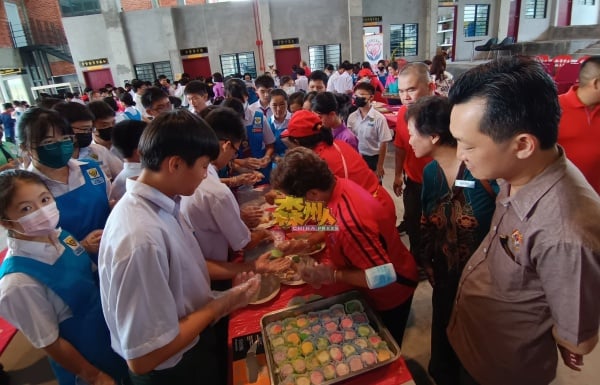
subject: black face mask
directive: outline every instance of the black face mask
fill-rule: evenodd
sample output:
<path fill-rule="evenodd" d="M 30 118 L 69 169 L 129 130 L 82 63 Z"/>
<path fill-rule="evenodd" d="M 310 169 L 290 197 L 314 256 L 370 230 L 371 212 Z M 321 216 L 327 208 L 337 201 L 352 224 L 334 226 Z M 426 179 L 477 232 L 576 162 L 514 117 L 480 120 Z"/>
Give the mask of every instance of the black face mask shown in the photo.
<path fill-rule="evenodd" d="M 102 140 L 109 141 L 111 140 L 113 127 L 107 127 L 109 128 L 101 129 L 97 129 L 97 131 L 96 131 L 98 135 Z"/>
<path fill-rule="evenodd" d="M 76 133 L 75 136 L 76 141 L 75 145 L 79 148 L 83 148 L 87 147 L 91 144 L 92 140 L 92 134 L 90 133 Z"/>
<path fill-rule="evenodd" d="M 378 67 L 379 71 L 384 71 L 384 67 Z"/>
<path fill-rule="evenodd" d="M 354 98 L 355 106 L 358 107 L 363 107 L 367 105 L 367 99 L 363 97 L 356 97 Z"/>

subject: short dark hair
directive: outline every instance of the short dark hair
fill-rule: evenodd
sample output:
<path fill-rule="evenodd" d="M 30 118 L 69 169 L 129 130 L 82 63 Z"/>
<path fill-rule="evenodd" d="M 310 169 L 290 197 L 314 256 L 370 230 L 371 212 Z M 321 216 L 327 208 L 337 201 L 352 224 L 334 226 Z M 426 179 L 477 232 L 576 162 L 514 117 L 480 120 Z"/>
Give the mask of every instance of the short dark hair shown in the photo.
<path fill-rule="evenodd" d="M 124 158 L 129 158 L 133 156 L 133 152 L 138 148 L 140 138 L 146 126 L 146 122 L 135 120 L 124 120 L 115 125 L 112 132 L 112 144 Z"/>
<path fill-rule="evenodd" d="M 291 94 L 288 99 L 288 105 L 293 104 L 298 104 L 301 106 L 303 105 L 305 94 L 303 91 L 298 91 Z"/>
<path fill-rule="evenodd" d="M 211 161 L 217 158 L 220 150 L 218 140 L 214 132 L 203 119 L 186 110 L 181 109 L 163 113 L 154 119 L 143 132 L 138 147 L 141 158 L 142 167 L 155 171 L 159 171 L 162 163 L 167 157 L 178 156 L 182 158 L 189 167 L 193 166 L 197 159 L 203 156 L 208 156 Z"/>
<path fill-rule="evenodd" d="M 288 150 L 283 158 L 278 164 L 271 174 L 271 182 L 273 187 L 280 190 L 289 195 L 297 197 L 305 197 L 308 191 L 312 189 L 316 189 L 322 191 L 327 191 L 335 184 L 335 178 L 326 162 L 310 149 L 300 147 Z"/>
<path fill-rule="evenodd" d="M 221 73 L 217 72 L 216 72 L 212 75 L 214 83 L 215 82 L 223 82 L 223 76 Z"/>
<path fill-rule="evenodd" d="M 186 95 L 193 94 L 197 94 L 202 96 L 208 94 L 208 86 L 203 82 L 196 80 L 195 80 L 188 82 L 184 90 L 184 94 Z"/>
<path fill-rule="evenodd" d="M 67 120 L 56 111 L 37 107 L 33 107 L 25 112 L 20 118 L 18 127 L 19 141 L 22 148 L 28 150 L 37 147 L 46 135 L 49 127 L 55 130 L 59 130 L 62 135 L 72 135 L 73 131 Z"/>
<path fill-rule="evenodd" d="M 330 71 L 334 71 L 334 66 L 331 64 L 327 63 L 326 65 L 325 63 L 324 69 Z"/>
<path fill-rule="evenodd" d="M 296 137 L 288 136 L 289 140 L 293 143 L 306 148 L 313 149 L 320 143 L 325 143 L 329 146 L 333 145 L 334 141 L 333 134 L 331 128 L 326 127 L 322 127 L 317 134 L 312 135 L 303 137 Z"/>
<path fill-rule="evenodd" d="M 224 86 L 225 96 L 228 97 L 236 98 L 243 101 L 245 97 L 249 96 L 246 84 L 240 79 L 234 78 L 230 78 L 225 82 Z"/>
<path fill-rule="evenodd" d="M 363 90 L 368 92 L 372 95 L 376 94 L 375 93 L 375 87 L 370 83 L 362 82 L 358 82 L 354 90 Z"/>
<path fill-rule="evenodd" d="M 61 102 L 54 105 L 52 109 L 58 112 L 62 118 L 66 120 L 70 124 L 80 121 L 94 121 L 95 117 L 91 110 L 86 106 L 76 102 Z"/>
<path fill-rule="evenodd" d="M 321 80 L 327 86 L 328 78 L 327 74 L 323 71 L 319 70 L 315 70 L 314 72 L 313 70 L 308 78 L 309 82 L 312 80 Z"/>
<path fill-rule="evenodd" d="M 314 96 L 311 101 L 311 107 L 312 111 L 323 114 L 334 112 L 338 113 L 339 108 L 337 100 L 334 94 L 330 92 L 322 92 L 324 93 L 319 93 Z"/>
<path fill-rule="evenodd" d="M 306 73 L 305 69 L 301 67 L 297 67 L 294 71 L 297 72 L 295 73 L 301 76 L 304 76 Z"/>
<path fill-rule="evenodd" d="M 214 131 L 217 136 L 220 140 L 228 140 L 234 142 L 239 142 L 246 139 L 246 130 L 243 122 L 238 112 L 228 107 L 218 107 L 212 111 L 206 116 L 205 121 Z"/>
<path fill-rule="evenodd" d="M 141 101 L 144 108 L 149 109 L 151 108 L 153 103 L 160 100 L 164 99 L 168 99 L 168 94 L 160 88 L 152 86 L 154 87 L 148 87 L 144 92 L 141 97 Z"/>
<path fill-rule="evenodd" d="M 19 169 L 9 169 L 11 170 L 6 170 L 0 173 L 0 219 L 6 219 L 6 212 L 9 206 L 12 204 L 17 185 L 17 182 L 23 182 L 37 184 L 43 186 L 49 190 L 46 184 L 38 174 L 32 172 Z"/>
<path fill-rule="evenodd" d="M 262 87 L 267 89 L 271 88 L 271 89 L 275 87 L 275 83 L 273 78 L 271 76 L 267 75 L 261 75 L 256 78 L 254 82 L 256 88 Z"/>
<path fill-rule="evenodd" d="M 270 93 L 271 98 L 273 98 L 275 96 L 279 96 L 284 97 L 284 98 L 287 104 L 288 99 L 288 95 L 287 94 L 284 90 L 280 89 L 273 89 Z"/>
<path fill-rule="evenodd" d="M 145 85 L 145 82 L 141 80 L 137 79 L 133 79 L 131 82 L 132 90 L 133 88 L 134 92 L 137 92 L 137 90 Z"/>
<path fill-rule="evenodd" d="M 136 104 L 136 103 L 133 99 L 133 98 L 129 92 L 125 92 L 121 94 L 120 97 L 121 102 L 127 106 L 135 106 Z"/>
<path fill-rule="evenodd" d="M 449 129 L 450 119 L 450 104 L 447 97 L 437 96 L 428 96 L 417 99 L 415 103 L 409 106 L 405 115 L 406 122 L 412 119 L 417 130 L 421 135 L 426 136 L 435 135 L 439 136 L 440 140 L 439 144 L 449 146 L 455 147 L 457 143 L 456 139 L 452 136 Z"/>
<path fill-rule="evenodd" d="M 9 102 L 7 103 L 3 103 L 3 109 L 6 109 L 4 110 L 11 108 L 13 108 L 13 104 Z"/>
<path fill-rule="evenodd" d="M 468 102 L 476 98 L 480 98 L 486 102 L 484 115 L 481 120 L 479 130 L 497 143 L 501 143 L 521 133 L 528 133 L 538 138 L 541 149 L 548 149 L 556 144 L 558 135 L 558 125 L 560 120 L 561 110 L 558 100 L 556 85 L 538 61 L 530 57 L 516 56 L 496 60 L 478 66 L 460 75 L 450 90 L 448 97 L 452 106 Z"/>
<path fill-rule="evenodd" d="M 232 109 L 243 119 L 244 119 L 245 115 L 244 107 L 242 102 L 240 99 L 236 98 L 229 97 L 224 99 L 220 106 L 224 107 L 228 107 Z"/>
<path fill-rule="evenodd" d="M 95 118 L 94 120 L 110 118 L 115 116 L 115 110 L 106 102 L 102 100 L 98 101 L 89 102 L 88 107 L 90 111 L 91 111 Z M 112 101 L 116 105 L 113 98 L 109 97 Z"/>

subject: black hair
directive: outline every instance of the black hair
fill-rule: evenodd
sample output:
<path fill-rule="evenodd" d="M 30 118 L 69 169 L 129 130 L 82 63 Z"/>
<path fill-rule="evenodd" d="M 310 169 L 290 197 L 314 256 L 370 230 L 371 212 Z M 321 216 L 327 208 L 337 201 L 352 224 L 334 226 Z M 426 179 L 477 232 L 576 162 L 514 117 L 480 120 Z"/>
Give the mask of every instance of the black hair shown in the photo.
<path fill-rule="evenodd" d="M 270 97 L 272 98 L 275 96 L 279 96 L 284 97 L 284 98 L 287 104 L 288 98 L 288 96 L 286 92 L 281 89 L 273 89 L 270 93 Z"/>
<path fill-rule="evenodd" d="M 392 67 L 394 70 L 398 70 L 399 67 L 397 62 L 395 61 L 391 61 L 388 65 L 388 67 Z"/>
<path fill-rule="evenodd" d="M 158 80 L 166 79 L 168 80 L 166 75 L 162 74 L 158 76 Z"/>
<path fill-rule="evenodd" d="M 275 83 L 273 78 L 271 76 L 267 75 L 261 75 L 256 78 L 254 82 L 256 88 L 262 87 L 268 89 L 272 88 L 271 89 L 275 87 Z"/>
<path fill-rule="evenodd" d="M 133 88 L 134 92 L 137 92 L 137 90 L 145 85 L 144 81 L 137 79 L 133 79 L 131 82 L 132 90 Z"/>
<path fill-rule="evenodd" d="M 372 95 L 376 94 L 375 93 L 375 87 L 370 83 L 362 82 L 358 82 L 354 89 L 355 90 L 363 90 L 368 92 Z"/>
<path fill-rule="evenodd" d="M 361 68 L 362 68 L 371 70 L 371 66 L 370 62 L 366 61 L 364 61 L 363 63 L 362 61 Z"/>
<path fill-rule="evenodd" d="M 380 59 L 377 63 L 378 68 L 380 64 L 384 65 L 385 67 L 386 62 L 385 64 L 385 60 L 381 59 L 381 61 Z"/>
<path fill-rule="evenodd" d="M 197 80 L 193 80 L 188 83 L 185 88 L 184 93 L 186 95 L 193 94 L 197 94 L 202 96 L 208 94 L 208 86 L 203 82 Z"/>
<path fill-rule="evenodd" d="M 271 182 L 273 187 L 280 190 L 289 195 L 299 197 L 305 197 L 308 191 L 312 189 L 316 189 L 322 191 L 328 191 L 335 184 L 335 178 L 328 166 L 326 162 L 315 153 L 307 148 L 298 147 L 293 149 L 288 150 L 283 158 L 278 164 L 271 174 Z"/>
<path fill-rule="evenodd" d="M 280 78 L 280 85 L 281 87 L 293 79 L 290 76 L 286 75 L 285 75 Z"/>
<path fill-rule="evenodd" d="M 324 69 L 330 71 L 334 71 L 334 66 L 331 64 L 327 63 L 326 65 L 325 63 Z"/>
<path fill-rule="evenodd" d="M 214 83 L 215 82 L 223 82 L 223 76 L 221 73 L 217 72 L 216 72 L 212 75 Z"/>
<path fill-rule="evenodd" d="M 339 108 L 336 97 L 333 93 L 329 92 L 324 92 L 315 95 L 311 101 L 311 107 L 312 111 L 322 114 L 326 114 L 332 112 L 338 113 Z"/>
<path fill-rule="evenodd" d="M 206 122 L 214 131 L 217 136 L 220 140 L 228 140 L 235 143 L 246 139 L 246 130 L 243 122 L 238 112 L 228 107 L 218 107 L 210 112 L 205 118 Z"/>
<path fill-rule="evenodd" d="M 229 97 L 224 99 L 220 106 L 224 107 L 228 107 L 232 109 L 244 120 L 245 116 L 244 106 L 241 100 L 236 98 Z"/>
<path fill-rule="evenodd" d="M 42 97 L 36 100 L 36 106 L 42 108 L 51 109 L 56 105 L 64 101 L 61 99 L 53 97 Z"/>
<path fill-rule="evenodd" d="M 115 110 L 111 105 L 104 101 L 100 100 L 101 101 L 94 101 L 89 103 L 88 106 L 89 110 L 91 111 L 95 118 L 94 120 L 110 118 L 115 116 Z M 112 97 L 109 97 L 115 105 L 116 107 L 116 103 Z"/>
<path fill-rule="evenodd" d="M 174 96 L 169 96 L 168 98 L 174 109 L 176 109 L 180 108 L 182 104 L 182 100 L 178 97 Z"/>
<path fill-rule="evenodd" d="M 142 134 L 146 126 L 146 122 L 134 120 L 123 120 L 114 126 L 112 133 L 112 144 L 124 158 L 128 158 L 132 157 L 134 152 L 137 148 Z"/>
<path fill-rule="evenodd" d="M 317 94 L 317 91 L 310 91 L 304 95 L 303 103 L 308 102 L 312 104 L 312 100 L 314 99 Z"/>
<path fill-rule="evenodd" d="M 18 169 L 11 169 L 0 172 L 0 218 L 6 219 L 6 212 L 9 206 L 12 204 L 17 187 L 17 182 L 21 182 L 37 184 L 43 186 L 49 190 L 46 184 L 38 174 L 29 171 Z"/>
<path fill-rule="evenodd" d="M 333 145 L 334 139 L 333 134 L 330 128 L 326 127 L 322 127 L 317 134 L 312 135 L 303 137 L 294 137 L 290 136 L 288 137 L 290 141 L 300 146 L 305 147 L 310 149 L 314 149 L 318 144 L 324 142 L 329 146 Z"/>
<path fill-rule="evenodd" d="M 539 140 L 541 149 L 548 149 L 555 145 L 557 140 L 561 110 L 558 100 L 556 85 L 552 79 L 545 71 L 540 62 L 530 57 L 514 56 L 516 57 L 503 58 L 478 66 L 460 75 L 448 94 L 451 106 L 466 103 L 476 98 L 481 98 L 485 103 L 485 110 L 479 126 L 479 131 L 492 138 L 497 143 L 501 143 L 521 133 L 526 133 L 536 136 Z"/>
<path fill-rule="evenodd" d="M 206 120 L 206 116 L 211 112 L 222 106 L 218 105 L 212 104 L 207 106 L 205 107 L 207 108 L 202 109 L 198 114 L 201 118 Z"/>
<path fill-rule="evenodd" d="M 291 94 L 288 99 L 288 105 L 294 104 L 298 104 L 301 106 L 303 105 L 305 93 L 302 91 L 298 91 Z"/>
<path fill-rule="evenodd" d="M 456 147 L 457 142 L 450 132 L 449 126 L 450 122 L 450 103 L 446 97 L 434 95 L 436 96 L 428 96 L 417 99 L 415 103 L 409 106 L 405 116 L 406 123 L 413 118 L 415 127 L 421 136 L 431 136 L 435 135 L 439 136 L 440 140 L 439 144 L 454 147 Z"/>
<path fill-rule="evenodd" d="M 150 109 L 153 103 L 160 100 L 168 99 L 168 94 L 160 88 L 152 86 L 146 89 L 141 97 L 142 106 L 146 109 Z"/>
<path fill-rule="evenodd" d="M 163 113 L 154 119 L 143 132 L 138 147 L 141 158 L 142 167 L 155 171 L 159 171 L 162 163 L 167 157 L 177 156 L 183 159 L 189 167 L 193 166 L 197 159 L 203 156 L 208 156 L 211 161 L 218 157 L 220 148 L 218 140 L 214 132 L 203 119 L 186 110 L 181 109 Z"/>
<path fill-rule="evenodd" d="M 319 70 L 315 70 L 314 72 L 313 70 L 308 78 L 309 82 L 312 80 L 321 80 L 325 86 L 326 84 L 327 86 L 328 79 L 328 75 L 323 71 Z"/>
<path fill-rule="evenodd" d="M 239 99 L 243 102 L 245 97 L 249 97 L 248 91 L 246 85 L 242 79 L 231 78 L 225 82 L 224 87 L 225 95 L 228 99 L 230 97 Z"/>
<path fill-rule="evenodd" d="M 62 135 L 72 135 L 73 131 L 67 120 L 56 111 L 37 107 L 35 107 L 26 111 L 20 118 L 18 126 L 19 142 L 22 148 L 26 150 L 37 147 L 42 140 L 46 137 L 49 127 L 55 130 L 59 130 Z"/>
<path fill-rule="evenodd" d="M 52 109 L 58 112 L 62 118 L 66 120 L 70 124 L 80 121 L 94 121 L 95 117 L 91 110 L 86 106 L 76 102 L 61 102 L 54 105 Z"/>
<path fill-rule="evenodd" d="M 136 103 L 133 99 L 133 98 L 129 92 L 125 92 L 120 95 L 120 99 L 122 103 L 129 107 L 130 106 L 135 106 L 136 104 Z"/>
<path fill-rule="evenodd" d="M 303 67 L 297 67 L 295 70 L 295 71 L 298 75 L 303 76 L 307 73 L 306 72 Z"/>
<path fill-rule="evenodd" d="M 65 94 L 65 98 L 72 99 L 74 96 L 75 95 L 71 92 L 66 92 Z"/>

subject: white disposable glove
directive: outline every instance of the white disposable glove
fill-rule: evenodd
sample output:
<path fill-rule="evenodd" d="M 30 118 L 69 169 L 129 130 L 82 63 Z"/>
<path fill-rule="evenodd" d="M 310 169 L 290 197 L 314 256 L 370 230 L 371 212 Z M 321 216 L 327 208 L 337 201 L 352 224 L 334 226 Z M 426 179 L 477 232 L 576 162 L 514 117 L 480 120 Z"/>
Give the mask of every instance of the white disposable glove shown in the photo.
<path fill-rule="evenodd" d="M 215 321 L 232 312 L 237 309 L 244 307 L 254 300 L 259 293 L 261 284 L 261 278 L 260 274 L 248 273 L 245 272 L 237 275 L 234 281 L 234 287 L 221 293 L 217 298 L 213 300 L 212 305 L 215 310 Z"/>
<path fill-rule="evenodd" d="M 335 282 L 335 272 L 334 268 L 328 265 L 324 264 L 316 264 L 312 265 L 306 265 L 300 268 L 300 273 L 303 280 L 311 285 L 315 288 L 319 289 L 322 285 L 331 284 Z"/>

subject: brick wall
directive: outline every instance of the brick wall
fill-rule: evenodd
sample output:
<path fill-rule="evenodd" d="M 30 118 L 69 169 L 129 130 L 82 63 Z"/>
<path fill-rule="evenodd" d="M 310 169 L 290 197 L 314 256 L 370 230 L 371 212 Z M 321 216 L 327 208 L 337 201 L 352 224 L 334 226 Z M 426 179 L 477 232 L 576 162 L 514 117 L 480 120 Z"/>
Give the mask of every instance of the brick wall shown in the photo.
<path fill-rule="evenodd" d="M 63 75 L 72 74 L 76 73 L 76 70 L 73 64 L 65 61 L 56 61 L 54 62 L 50 62 L 51 71 L 53 76 L 58 76 Z"/>
<path fill-rule="evenodd" d="M 159 0 L 159 3 L 160 7 L 170 7 L 177 6 L 178 1 L 176 0 Z"/>
<path fill-rule="evenodd" d="M 186 0 L 186 5 L 194 5 L 205 4 L 208 2 L 205 0 Z"/>
<path fill-rule="evenodd" d="M 44 44 L 53 45 L 66 44 L 66 38 L 61 19 L 61 14 L 58 0 L 25 0 L 25 5 L 29 19 L 29 25 L 34 41 L 38 44 Z"/>
<path fill-rule="evenodd" d="M 6 12 L 2 3 L 0 9 L 0 47 L 5 48 L 12 48 L 12 40 L 10 36 L 10 32 Z"/>
<path fill-rule="evenodd" d="M 121 0 L 121 6 L 124 12 L 131 11 L 140 10 L 151 9 L 152 5 L 151 0 Z"/>

